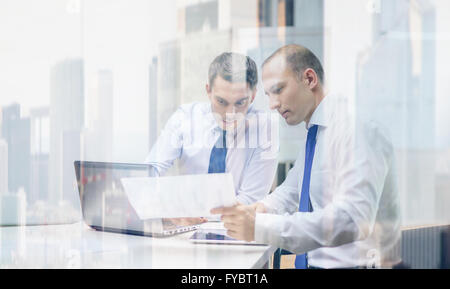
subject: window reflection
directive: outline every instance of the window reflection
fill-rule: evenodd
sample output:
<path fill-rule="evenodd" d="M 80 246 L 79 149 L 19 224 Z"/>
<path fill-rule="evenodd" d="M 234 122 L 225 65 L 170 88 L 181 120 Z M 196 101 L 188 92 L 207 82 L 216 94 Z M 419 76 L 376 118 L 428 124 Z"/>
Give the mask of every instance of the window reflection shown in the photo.
<path fill-rule="evenodd" d="M 0 37 L 4 39 L 0 53 L 0 95 L 1 118 L 0 159 L 0 194 L 14 209 L 2 211 L 1 218 L 14 221 L 24 217 L 28 223 L 72 222 L 80 219 L 80 201 L 76 188 L 73 160 L 129 162 L 143 162 L 168 119 L 181 104 L 207 100 L 205 89 L 208 66 L 214 57 L 225 51 L 235 51 L 248 55 L 260 66 L 264 59 L 280 46 L 291 43 L 298 43 L 311 48 L 324 64 L 329 89 L 346 104 L 355 119 L 372 117 L 389 127 L 395 150 L 403 227 L 444 224 L 450 221 L 450 124 L 448 92 L 450 33 L 450 4 L 444 0 L 374 0 L 368 1 L 352 0 L 334 1 L 320 0 L 174 1 L 113 1 L 53 0 L 39 1 L 24 0 L 17 2 L 1 2 L 0 11 Z M 280 141 L 279 166 L 276 183 L 280 185 L 307 137 L 303 126 L 289 127 L 280 121 Z M 259 84 L 255 104 L 257 108 L 268 111 L 268 100 Z"/>

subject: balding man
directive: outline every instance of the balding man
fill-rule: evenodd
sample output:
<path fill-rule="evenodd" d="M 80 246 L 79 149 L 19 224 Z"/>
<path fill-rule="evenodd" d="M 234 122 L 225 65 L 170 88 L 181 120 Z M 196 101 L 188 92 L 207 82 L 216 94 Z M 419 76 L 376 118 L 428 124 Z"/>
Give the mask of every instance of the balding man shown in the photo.
<path fill-rule="evenodd" d="M 232 207 L 213 209 L 212 213 L 220 214 L 229 235 L 234 238 L 277 246 L 297 254 L 295 268 L 357 268 L 378 267 L 389 268 L 400 262 L 399 251 L 399 208 L 394 166 L 393 148 L 386 133 L 375 122 L 352 119 L 334 103 L 333 98 L 325 93 L 323 68 L 317 57 L 307 48 L 297 45 L 289 45 L 279 49 L 263 62 L 263 81 L 265 92 L 269 96 L 271 109 L 276 109 L 289 125 L 296 125 L 305 122 L 308 133 L 305 147 L 301 152 L 283 184 L 260 202 L 251 206 L 239 205 Z"/>

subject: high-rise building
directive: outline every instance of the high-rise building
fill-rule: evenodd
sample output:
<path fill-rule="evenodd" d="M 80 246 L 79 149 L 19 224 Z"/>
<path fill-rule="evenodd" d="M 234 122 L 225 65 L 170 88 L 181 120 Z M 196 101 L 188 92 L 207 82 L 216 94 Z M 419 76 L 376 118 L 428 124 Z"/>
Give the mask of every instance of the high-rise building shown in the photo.
<path fill-rule="evenodd" d="M 158 112 L 159 130 L 170 115 L 180 104 L 195 101 L 206 101 L 205 88 L 208 68 L 213 59 L 222 52 L 233 51 L 249 55 L 260 65 L 264 59 L 281 46 L 290 43 L 300 43 L 313 50 L 318 57 L 323 60 L 324 17 L 323 0 L 310 1 L 306 0 L 255 0 L 251 1 L 229 0 L 220 1 L 214 0 L 191 0 L 187 1 L 177 1 L 177 39 L 161 44 L 158 56 Z M 258 93 L 257 106 L 266 108 L 265 103 L 259 103 L 264 97 L 261 88 Z"/>
<path fill-rule="evenodd" d="M 435 53 L 435 39 L 429 36 L 435 32 L 435 8 L 429 0 L 398 1 L 381 0 L 378 13 L 373 14 L 373 45 L 359 57 L 357 71 L 357 91 L 355 100 L 357 116 L 363 118 L 370 117 L 384 124 L 389 129 L 396 152 L 397 164 L 399 176 L 399 188 L 404 226 L 435 222 L 436 215 L 435 192 L 436 188 L 435 165 L 436 158 L 435 143 L 435 75 L 436 68 Z"/>
<path fill-rule="evenodd" d="M 92 120 L 83 131 L 83 139 L 82 143 L 83 151 L 80 152 L 85 160 L 106 161 L 112 161 L 113 139 L 113 127 L 114 123 L 113 114 L 113 73 L 111 70 L 103 69 L 96 74 L 96 83 L 95 87 L 91 92 L 91 102 L 92 106 L 91 110 Z"/>
<path fill-rule="evenodd" d="M 250 56 L 260 68 L 262 61 L 281 46 L 292 43 L 301 44 L 309 48 L 323 61 L 324 57 L 324 0 L 257 0 L 249 1 L 229 0 L 219 1 L 215 0 L 205 1 L 177 1 L 177 7 L 178 11 L 177 38 L 173 40 L 160 45 L 157 64 L 158 68 L 157 102 L 151 99 L 150 103 L 157 107 L 157 135 L 170 116 L 180 104 L 198 101 L 208 101 L 205 89 L 209 65 L 218 54 L 230 51 L 238 52 Z M 297 148 L 300 141 L 306 137 L 304 126 L 290 127 L 281 122 L 280 130 L 282 158 L 287 161 L 294 161 L 299 151 L 290 148 Z M 259 86 L 254 104 L 256 108 L 268 111 L 268 101 L 264 94 L 263 89 Z"/>
<path fill-rule="evenodd" d="M 394 146 L 410 149 L 429 149 L 434 147 L 435 70 L 435 40 L 431 37 L 422 37 L 426 35 L 431 35 L 435 30 L 435 11 L 430 1 L 425 1 L 412 1 L 420 5 L 410 5 L 396 1 L 381 1 L 380 12 L 373 15 L 374 38 L 372 47 L 361 55 L 358 66 L 357 98 L 356 103 L 361 115 L 369 115 L 382 122 L 398 133 L 393 134 Z"/>
<path fill-rule="evenodd" d="M 31 203 L 38 200 L 48 200 L 49 180 L 49 166 L 50 120 L 49 107 L 43 107 L 41 108 L 35 108 L 30 110 L 31 130 L 31 181 L 31 186 L 27 201 Z"/>
<path fill-rule="evenodd" d="M 2 109 L 2 135 L 8 145 L 8 188 L 10 192 L 16 192 L 22 187 L 26 192 L 29 192 L 30 186 L 30 118 L 21 118 L 20 111 L 20 104 L 13 104 Z"/>
<path fill-rule="evenodd" d="M 49 199 L 55 203 L 65 200 L 71 202 L 77 207 L 79 207 L 78 195 L 74 186 L 75 180 L 75 175 L 73 165 L 73 161 L 81 158 L 80 153 L 81 132 L 84 126 L 84 85 L 83 60 L 79 59 L 68 59 L 58 63 L 51 69 L 50 116 L 50 143 L 49 166 Z"/>
<path fill-rule="evenodd" d="M 0 138 L 0 194 L 4 194 L 8 192 L 8 146 L 7 142 L 3 139 Z"/>
<path fill-rule="evenodd" d="M 11 131 L 11 127 L 7 124 L 9 124 L 13 121 L 20 119 L 20 106 L 17 102 L 6 107 L 2 108 L 2 128 L 1 133 L 2 131 L 2 137 L 7 141 L 10 137 Z"/>

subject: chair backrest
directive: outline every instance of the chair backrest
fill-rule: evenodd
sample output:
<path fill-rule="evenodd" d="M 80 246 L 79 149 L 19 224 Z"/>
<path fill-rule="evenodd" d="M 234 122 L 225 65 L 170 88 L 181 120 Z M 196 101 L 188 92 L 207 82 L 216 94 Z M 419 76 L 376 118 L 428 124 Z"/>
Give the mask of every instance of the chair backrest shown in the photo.
<path fill-rule="evenodd" d="M 450 225 L 443 225 L 402 230 L 401 250 L 402 262 L 394 267 L 398 269 L 436 269 L 440 268 L 445 269 L 450 269 Z M 274 255 L 273 269 L 280 269 L 280 260 L 282 255 L 293 254 L 289 252 L 278 248 Z"/>
<path fill-rule="evenodd" d="M 441 264 L 440 268 L 443 269 L 450 269 L 450 226 L 448 226 L 442 230 L 441 235 Z"/>
<path fill-rule="evenodd" d="M 450 225 L 443 226 L 435 226 L 402 230 L 402 268 L 421 269 L 433 269 L 442 268 L 448 265 L 450 261 L 449 254 L 449 239 Z"/>

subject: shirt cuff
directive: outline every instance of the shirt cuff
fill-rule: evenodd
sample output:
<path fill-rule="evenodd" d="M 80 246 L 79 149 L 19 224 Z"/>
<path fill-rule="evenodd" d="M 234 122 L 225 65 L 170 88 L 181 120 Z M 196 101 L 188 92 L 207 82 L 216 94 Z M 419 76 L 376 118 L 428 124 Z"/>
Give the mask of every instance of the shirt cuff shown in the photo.
<path fill-rule="evenodd" d="M 276 214 L 280 215 L 278 211 L 274 205 L 270 200 L 268 197 L 267 197 L 262 200 L 258 202 L 262 203 L 265 207 L 266 209 L 268 214 Z"/>
<path fill-rule="evenodd" d="M 280 242 L 281 232 L 283 220 L 283 216 L 274 214 L 263 214 L 257 213 L 255 220 L 255 239 L 256 243 L 260 243 L 272 245 L 278 245 Z"/>

